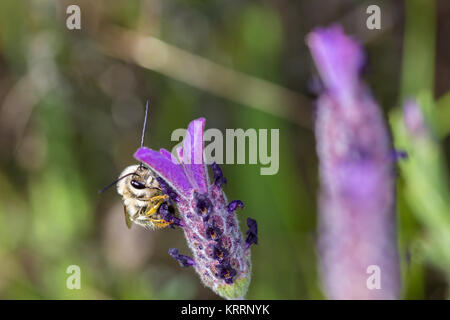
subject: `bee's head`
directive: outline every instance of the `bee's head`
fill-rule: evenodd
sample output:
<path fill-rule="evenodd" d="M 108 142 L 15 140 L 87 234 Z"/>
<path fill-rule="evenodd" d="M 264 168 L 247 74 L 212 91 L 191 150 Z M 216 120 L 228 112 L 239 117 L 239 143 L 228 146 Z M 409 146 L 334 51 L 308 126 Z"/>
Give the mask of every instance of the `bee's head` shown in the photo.
<path fill-rule="evenodd" d="M 158 186 L 154 185 L 157 183 L 152 174 L 149 168 L 141 164 L 130 166 L 123 170 L 119 177 L 125 177 L 117 182 L 117 190 L 120 195 L 124 195 L 126 193 L 138 198 L 143 198 L 150 197 L 155 191 Z"/>

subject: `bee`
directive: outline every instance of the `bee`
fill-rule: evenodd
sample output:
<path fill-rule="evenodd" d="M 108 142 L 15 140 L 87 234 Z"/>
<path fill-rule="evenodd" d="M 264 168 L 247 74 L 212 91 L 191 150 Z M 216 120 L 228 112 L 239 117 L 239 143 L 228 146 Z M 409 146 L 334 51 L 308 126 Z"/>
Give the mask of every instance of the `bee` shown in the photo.
<path fill-rule="evenodd" d="M 164 220 L 159 211 L 160 206 L 165 202 L 173 209 L 168 202 L 169 196 L 165 194 L 160 187 L 155 174 L 152 170 L 142 163 L 135 165 L 131 165 L 124 169 L 117 180 L 98 192 L 101 193 L 116 183 L 117 191 L 122 197 L 124 207 L 125 221 L 128 228 L 131 228 L 133 222 L 144 227 L 154 229 L 165 228 L 172 223 Z M 143 146 L 146 123 L 148 111 L 148 101 L 147 101 L 143 128 L 141 140 L 141 147 Z"/>

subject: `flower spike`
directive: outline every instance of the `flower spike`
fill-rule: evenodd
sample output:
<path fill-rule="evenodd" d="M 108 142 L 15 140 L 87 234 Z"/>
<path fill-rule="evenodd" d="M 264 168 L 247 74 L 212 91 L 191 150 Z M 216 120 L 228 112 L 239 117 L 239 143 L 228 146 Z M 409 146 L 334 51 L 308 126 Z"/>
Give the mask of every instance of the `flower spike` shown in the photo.
<path fill-rule="evenodd" d="M 209 182 L 208 174 L 203 155 L 204 148 L 203 141 L 203 135 L 205 119 L 201 118 L 192 121 L 189 125 L 182 147 L 177 148 L 178 161 L 165 148 L 159 152 L 146 148 L 140 148 L 135 155 L 136 159 L 147 164 L 157 174 L 161 189 L 169 196 L 180 217 L 170 212 L 170 207 L 162 205 L 160 209 L 160 214 L 164 219 L 182 227 L 184 232 L 187 243 L 193 254 L 192 258 L 179 254 L 178 250 L 174 248 L 170 249 L 169 254 L 173 257 L 183 266 L 193 266 L 204 284 L 219 295 L 227 299 L 244 299 L 250 281 L 251 267 L 249 245 L 256 242 L 256 221 L 248 234 L 245 242 L 239 227 L 238 221 L 234 212 L 238 207 L 243 208 L 243 202 L 238 200 L 228 203 L 226 196 L 222 189 L 222 185 L 227 182 L 220 167 L 215 163 L 210 166 L 214 177 L 212 183 Z"/>

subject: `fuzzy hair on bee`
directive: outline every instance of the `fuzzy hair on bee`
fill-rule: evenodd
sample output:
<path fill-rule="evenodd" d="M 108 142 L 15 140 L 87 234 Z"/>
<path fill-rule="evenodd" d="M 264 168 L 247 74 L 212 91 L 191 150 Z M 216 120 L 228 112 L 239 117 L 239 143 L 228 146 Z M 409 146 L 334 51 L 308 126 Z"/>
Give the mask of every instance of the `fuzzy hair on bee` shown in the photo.
<path fill-rule="evenodd" d="M 119 177 L 126 177 L 117 181 L 117 192 L 122 196 L 123 200 L 126 222 L 130 228 L 130 221 L 151 229 L 163 228 L 169 226 L 170 222 L 165 221 L 159 212 L 159 207 L 168 200 L 168 196 L 164 194 L 160 188 L 159 184 L 152 171 L 143 164 L 129 166 L 124 170 Z"/>

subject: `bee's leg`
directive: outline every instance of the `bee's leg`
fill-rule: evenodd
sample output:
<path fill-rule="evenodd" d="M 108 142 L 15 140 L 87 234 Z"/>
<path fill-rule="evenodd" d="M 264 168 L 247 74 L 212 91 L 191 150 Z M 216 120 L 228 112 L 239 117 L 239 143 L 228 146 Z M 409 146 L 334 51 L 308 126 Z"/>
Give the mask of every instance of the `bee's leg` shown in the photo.
<path fill-rule="evenodd" d="M 153 205 L 144 213 L 146 216 L 151 216 L 157 213 L 158 210 L 161 205 L 164 201 L 168 199 L 168 195 L 163 195 L 159 196 L 155 196 L 150 199 L 150 201 Z"/>
<path fill-rule="evenodd" d="M 155 227 L 156 228 L 164 228 L 170 225 L 171 223 L 172 222 L 168 222 L 162 219 L 151 219 L 151 221 Z"/>

